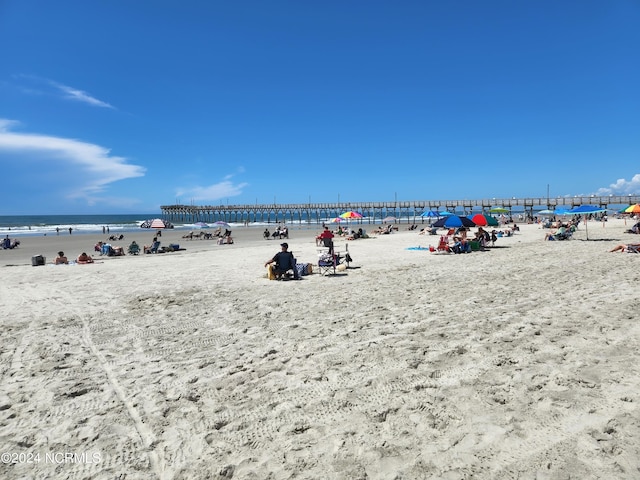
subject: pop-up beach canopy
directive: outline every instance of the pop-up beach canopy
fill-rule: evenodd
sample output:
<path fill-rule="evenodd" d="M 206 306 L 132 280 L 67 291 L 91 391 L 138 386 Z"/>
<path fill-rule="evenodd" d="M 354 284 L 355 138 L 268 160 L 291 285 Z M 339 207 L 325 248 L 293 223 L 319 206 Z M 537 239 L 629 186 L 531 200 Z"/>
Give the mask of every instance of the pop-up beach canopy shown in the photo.
<path fill-rule="evenodd" d="M 572 215 L 585 215 L 585 228 L 586 238 L 588 241 L 588 236 L 587 217 L 589 214 L 598 213 L 606 211 L 606 209 L 597 206 L 589 205 L 579 205 L 581 206 L 575 207 L 565 213 Z"/>

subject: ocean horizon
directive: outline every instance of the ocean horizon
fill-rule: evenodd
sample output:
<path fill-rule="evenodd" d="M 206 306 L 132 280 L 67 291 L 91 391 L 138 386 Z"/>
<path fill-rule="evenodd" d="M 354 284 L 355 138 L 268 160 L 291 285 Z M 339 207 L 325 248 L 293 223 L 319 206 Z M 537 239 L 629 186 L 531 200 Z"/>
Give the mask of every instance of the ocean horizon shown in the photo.
<path fill-rule="evenodd" d="M 119 233 L 138 230 L 143 222 L 156 218 L 162 218 L 162 214 L 154 213 L 146 213 L 128 214 L 85 214 L 63 215 L 8 215 L 0 216 L 0 236 L 7 236 L 69 235 L 69 228 L 73 229 L 71 234 L 90 234 L 103 233 L 103 228 L 110 233 Z M 317 217 L 313 212 L 308 218 L 305 213 L 300 220 L 292 221 L 281 215 L 271 214 L 266 221 L 254 222 L 246 218 L 241 222 L 228 222 L 231 227 L 251 227 L 268 226 L 280 223 L 286 223 L 292 225 L 309 226 L 332 222 L 332 218 Z M 199 228 L 198 223 L 191 221 L 178 222 L 171 220 L 174 229 L 190 229 Z M 398 223 L 428 222 L 425 218 L 404 215 L 396 218 Z M 373 222 L 366 217 L 354 223 L 380 223 L 380 218 Z M 524 212 L 513 211 L 518 215 Z"/>

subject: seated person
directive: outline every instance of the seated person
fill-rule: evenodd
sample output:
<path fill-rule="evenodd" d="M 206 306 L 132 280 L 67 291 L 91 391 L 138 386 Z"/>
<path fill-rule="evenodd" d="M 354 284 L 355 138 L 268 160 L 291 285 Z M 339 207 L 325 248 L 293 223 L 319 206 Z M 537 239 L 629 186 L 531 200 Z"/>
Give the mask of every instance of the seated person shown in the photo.
<path fill-rule="evenodd" d="M 11 241 L 9 237 L 9 235 L 8 234 L 4 240 L 3 238 L 2 245 L 3 249 L 10 249 L 11 247 Z"/>
<path fill-rule="evenodd" d="M 98 252 L 102 252 L 102 247 L 103 243 L 104 242 L 100 241 L 94 246 L 94 251 Z"/>
<path fill-rule="evenodd" d="M 265 228 L 265 231 L 263 233 L 263 237 L 268 240 L 269 239 L 271 234 L 270 233 L 268 228 Z"/>
<path fill-rule="evenodd" d="M 299 279 L 296 265 L 296 261 L 292 253 L 288 251 L 288 243 L 281 243 L 281 251 L 276 254 L 273 258 L 265 263 L 265 267 L 271 269 L 276 279 L 282 279 L 285 274 L 290 270 L 293 270 L 293 279 Z M 274 263 L 274 267 L 270 265 Z"/>
<path fill-rule="evenodd" d="M 567 231 L 566 227 L 562 226 L 560 226 L 555 232 L 547 233 L 545 235 L 545 240 L 548 240 L 552 241 L 562 239 L 566 237 Z"/>
<path fill-rule="evenodd" d="M 68 264 L 68 260 L 63 251 L 59 251 L 58 253 L 58 257 L 55 258 L 54 263 L 56 265 L 64 264 Z"/>
<path fill-rule="evenodd" d="M 458 237 L 456 237 L 454 245 L 449 249 L 455 253 L 469 253 L 472 251 L 471 246 L 469 242 L 466 238 Z"/>
<path fill-rule="evenodd" d="M 280 229 L 280 234 L 279 232 L 280 239 L 285 238 L 289 239 L 288 238 L 288 227 L 284 227 Z"/>
<path fill-rule="evenodd" d="M 139 253 L 140 249 L 140 248 L 136 241 L 132 241 L 128 248 L 128 253 L 133 255 L 137 255 Z"/>
<path fill-rule="evenodd" d="M 144 246 L 144 253 L 148 254 L 151 253 L 157 253 L 160 246 L 160 240 L 159 242 L 155 236 L 153 240 L 151 246 Z"/>
<path fill-rule="evenodd" d="M 321 232 L 321 234 L 316 237 L 316 245 L 323 245 L 329 247 L 333 246 L 333 241 L 334 235 L 329 229 L 329 228 L 325 226 L 323 232 Z"/>
<path fill-rule="evenodd" d="M 635 224 L 631 227 L 631 228 L 625 231 L 625 233 L 640 234 L 640 222 L 639 222 Z"/>
<path fill-rule="evenodd" d="M 94 261 L 91 256 L 88 255 L 84 252 L 77 257 L 77 263 L 80 264 L 84 264 L 93 263 Z"/>
<path fill-rule="evenodd" d="M 617 246 L 610 250 L 610 252 L 632 252 L 637 253 L 640 249 L 640 244 L 621 244 Z"/>

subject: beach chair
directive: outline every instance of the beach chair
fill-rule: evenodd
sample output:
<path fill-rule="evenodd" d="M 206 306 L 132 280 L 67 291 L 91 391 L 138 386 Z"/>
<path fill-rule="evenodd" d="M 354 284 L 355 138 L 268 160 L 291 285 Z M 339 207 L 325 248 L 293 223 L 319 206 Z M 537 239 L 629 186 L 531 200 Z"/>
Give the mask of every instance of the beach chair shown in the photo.
<path fill-rule="evenodd" d="M 158 253 L 158 251 L 160 247 L 160 241 L 156 241 L 150 246 L 145 253 Z"/>
<path fill-rule="evenodd" d="M 138 244 L 137 243 L 133 243 L 129 245 L 128 249 L 128 253 L 131 255 L 138 255 L 140 251 L 140 248 Z"/>
<path fill-rule="evenodd" d="M 439 253 L 450 253 L 449 243 L 448 236 L 441 236 L 436 251 Z"/>
<path fill-rule="evenodd" d="M 341 257 L 334 253 L 324 253 L 319 256 L 318 263 L 318 267 L 320 275 L 328 275 L 336 273 L 336 269 L 340 262 Z"/>

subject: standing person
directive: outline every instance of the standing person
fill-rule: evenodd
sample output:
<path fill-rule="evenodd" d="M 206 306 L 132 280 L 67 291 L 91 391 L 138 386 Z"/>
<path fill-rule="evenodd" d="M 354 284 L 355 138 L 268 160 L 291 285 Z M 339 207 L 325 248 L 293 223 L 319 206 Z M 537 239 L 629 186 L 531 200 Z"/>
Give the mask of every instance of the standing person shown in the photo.
<path fill-rule="evenodd" d="M 271 271 L 273 272 L 275 279 L 282 279 L 286 272 L 292 269 L 293 271 L 293 278 L 297 280 L 299 278 L 296 266 L 296 260 L 291 252 L 288 251 L 288 243 L 281 243 L 281 251 L 276 254 L 273 258 L 265 263 L 265 268 L 272 264 L 275 264 Z"/>
<path fill-rule="evenodd" d="M 58 236 L 59 234 L 60 228 L 58 227 L 56 227 L 56 232 Z"/>
<path fill-rule="evenodd" d="M 109 234 L 110 233 L 110 229 L 108 225 L 106 228 L 106 233 Z"/>
<path fill-rule="evenodd" d="M 72 227 L 68 227 L 70 228 L 68 229 L 69 231 L 70 236 L 72 233 L 72 229 L 73 231 Z"/>
<path fill-rule="evenodd" d="M 103 235 L 106 234 L 106 229 L 104 225 L 102 228 L 102 231 Z"/>

